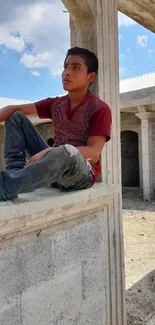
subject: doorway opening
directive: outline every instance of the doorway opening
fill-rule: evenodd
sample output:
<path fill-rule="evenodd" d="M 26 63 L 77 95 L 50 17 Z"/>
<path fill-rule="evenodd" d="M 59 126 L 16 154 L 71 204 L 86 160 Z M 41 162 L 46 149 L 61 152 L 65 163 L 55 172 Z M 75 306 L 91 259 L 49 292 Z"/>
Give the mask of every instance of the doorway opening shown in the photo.
<path fill-rule="evenodd" d="M 137 133 L 133 131 L 122 131 L 121 134 L 121 149 L 122 169 L 122 186 L 125 187 L 139 187 L 140 185 L 139 172 L 139 162 L 138 143 L 138 133 Z"/>

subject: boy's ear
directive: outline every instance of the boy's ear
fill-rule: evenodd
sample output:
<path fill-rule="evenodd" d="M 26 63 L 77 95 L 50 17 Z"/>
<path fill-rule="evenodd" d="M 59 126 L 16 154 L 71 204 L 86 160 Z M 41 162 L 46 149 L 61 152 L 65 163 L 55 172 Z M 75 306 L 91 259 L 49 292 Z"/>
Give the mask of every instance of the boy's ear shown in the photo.
<path fill-rule="evenodd" d="M 91 84 L 96 78 L 96 73 L 95 72 L 91 72 L 89 75 L 89 83 Z"/>

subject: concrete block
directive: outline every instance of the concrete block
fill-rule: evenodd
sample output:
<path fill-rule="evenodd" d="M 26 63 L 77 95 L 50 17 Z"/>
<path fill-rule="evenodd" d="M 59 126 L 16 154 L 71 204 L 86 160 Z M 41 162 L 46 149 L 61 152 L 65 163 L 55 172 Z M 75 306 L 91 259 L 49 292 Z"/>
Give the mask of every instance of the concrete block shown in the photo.
<path fill-rule="evenodd" d="M 149 316 L 146 320 L 146 325 L 154 325 L 155 323 L 155 313 L 154 313 L 150 315 Z"/>
<path fill-rule="evenodd" d="M 17 244 L 0 252 L 0 295 L 1 325 L 31 325 L 29 324 L 38 325 L 73 325 L 94 324 L 98 325 L 102 324 L 102 320 L 106 295 L 106 278 L 105 269 L 106 251 L 104 243 L 105 239 L 104 232 L 105 226 L 102 212 L 98 212 L 93 216 L 84 222 L 77 223 L 64 229 L 51 234 L 41 235 L 38 237 L 34 235 L 26 241 Z"/>
<path fill-rule="evenodd" d="M 86 264 L 83 267 L 85 275 L 87 278 L 92 266 L 92 277 L 93 275 L 93 269 L 100 277 L 102 270 L 102 259 L 101 250 L 104 246 L 101 223 L 102 218 L 102 214 L 98 213 L 95 219 L 85 222 L 77 224 L 71 227 L 67 227 L 64 231 L 60 231 L 50 236 L 45 236 L 35 237 L 29 241 L 23 242 L 5 251 L 0 251 L 0 301 L 18 294 L 26 288 L 34 285 L 39 282 L 52 279 L 57 272 L 60 273 L 74 265 L 79 261 L 79 264 L 86 260 Z M 89 256 L 90 266 L 88 262 L 88 255 Z M 99 271 L 100 265 L 101 267 L 100 273 Z"/>
<path fill-rule="evenodd" d="M 121 131 L 129 130 L 134 131 L 138 133 L 139 131 L 140 122 L 138 118 L 136 117 L 134 113 L 121 113 Z"/>
<path fill-rule="evenodd" d="M 51 325 L 95 325 L 101 325 L 106 324 L 106 315 L 103 303 L 102 297 L 98 295 L 99 296 L 94 296 L 91 300 L 89 299 L 85 301 L 78 301 L 76 305 L 72 306 L 71 310 L 66 311 L 65 314 L 60 314 L 54 321 L 49 323 Z"/>
<path fill-rule="evenodd" d="M 56 277 L 53 281 L 43 282 L 37 286 L 31 288 L 27 291 L 22 294 L 21 303 L 21 309 L 22 325 L 31 325 L 29 324 L 38 325 L 46 325 L 50 324 L 55 325 L 87 325 L 101 325 L 105 324 L 106 317 L 106 313 L 104 307 L 105 302 L 102 295 L 100 293 L 93 296 L 87 299 L 83 299 L 82 292 L 81 272 L 81 268 L 77 266 L 77 269 L 67 272 Z"/>
<path fill-rule="evenodd" d="M 104 307 L 104 303 L 105 303 L 102 295 L 99 294 L 89 299 L 83 304 L 79 313 L 78 321 L 71 324 L 80 325 L 106 325 L 106 311 Z M 67 325 L 67 324 L 68 323 L 64 324 Z"/>
<path fill-rule="evenodd" d="M 20 296 L 18 296 L 11 299 L 7 299 L 6 301 L 1 302 L 0 307 L 1 305 L 0 312 L 0 324 L 3 325 L 14 325 L 21 324 L 20 321 Z"/>
<path fill-rule="evenodd" d="M 76 268 L 56 276 L 52 280 L 48 281 L 44 281 L 35 286 L 28 289 L 22 294 L 21 301 L 22 325 L 28 325 L 32 324 L 34 325 L 63 324 L 67 324 L 64 320 L 69 311 L 73 311 L 73 308 L 77 305 L 82 302 L 82 291 L 81 270 L 81 266 Z"/>
<path fill-rule="evenodd" d="M 82 266 L 82 273 L 83 293 L 83 298 L 86 299 L 90 298 L 90 296 L 92 300 L 94 296 L 102 293 L 103 297 L 105 294 L 105 285 L 106 281 L 104 267 L 104 257 L 101 252 L 97 255 L 95 255 L 89 260 L 87 260 L 83 261 Z"/>

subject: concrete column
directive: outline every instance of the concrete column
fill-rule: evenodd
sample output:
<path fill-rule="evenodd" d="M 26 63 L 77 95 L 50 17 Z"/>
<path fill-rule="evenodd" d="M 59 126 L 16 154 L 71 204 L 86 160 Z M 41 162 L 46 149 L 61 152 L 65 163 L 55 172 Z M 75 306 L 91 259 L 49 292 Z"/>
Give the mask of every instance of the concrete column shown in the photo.
<path fill-rule="evenodd" d="M 123 248 L 122 225 L 122 210 L 121 187 L 120 132 L 120 119 L 119 96 L 119 80 L 118 57 L 118 39 L 117 4 L 117 0 L 86 0 L 80 1 L 76 0 L 72 1 L 62 0 L 71 15 L 70 28 L 71 26 L 71 45 L 84 47 L 93 51 L 98 55 L 99 61 L 99 73 L 98 80 L 94 88 L 95 93 L 109 104 L 112 110 L 113 121 L 112 132 L 112 140 L 108 143 L 104 149 L 102 157 L 102 182 L 106 183 L 108 187 L 116 186 L 117 190 L 117 194 L 105 210 L 103 217 L 106 221 L 107 229 L 107 259 L 105 263 L 107 278 L 105 285 L 106 291 L 106 304 L 104 308 L 106 309 L 106 319 L 102 322 L 106 325 L 122 325 L 126 323 L 124 285 L 124 265 Z"/>
<path fill-rule="evenodd" d="M 152 165 L 152 122 L 151 117 L 152 119 L 152 112 L 151 114 L 146 112 L 147 113 L 140 113 L 135 115 L 141 119 L 141 131 L 142 159 L 142 170 L 143 190 L 143 194 L 144 200 L 151 200 L 153 195 L 153 184 Z"/>
<path fill-rule="evenodd" d="M 125 324 L 126 320 L 124 305 L 125 301 L 124 292 L 124 266 L 122 230 L 122 208 L 121 185 L 121 164 L 120 141 L 120 123 L 119 88 L 119 75 L 118 52 L 118 38 L 117 15 L 117 1 L 113 0 L 106 1 L 102 0 L 103 1 L 97 1 L 97 30 L 98 52 L 98 56 L 100 64 L 99 77 L 99 84 L 98 95 L 109 104 L 112 110 L 112 117 L 113 121 L 112 128 L 112 136 L 111 140 L 107 145 L 103 152 L 102 159 L 102 181 L 110 186 L 111 184 L 115 184 L 118 188 L 118 196 L 114 199 L 111 202 L 108 206 L 104 217 L 107 217 L 109 228 L 110 261 L 111 301 L 111 318 L 109 324 Z"/>
<path fill-rule="evenodd" d="M 138 140 L 138 145 L 139 161 L 139 172 L 140 184 L 140 188 L 143 189 L 143 181 L 142 166 L 142 142 L 141 129 L 141 125 L 139 125 Z"/>

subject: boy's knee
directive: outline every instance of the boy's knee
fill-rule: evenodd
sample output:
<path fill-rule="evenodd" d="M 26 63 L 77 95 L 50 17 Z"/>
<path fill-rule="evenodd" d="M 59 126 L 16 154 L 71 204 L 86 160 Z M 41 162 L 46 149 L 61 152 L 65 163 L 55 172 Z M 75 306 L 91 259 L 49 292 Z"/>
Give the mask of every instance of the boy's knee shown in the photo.
<path fill-rule="evenodd" d="M 65 150 L 66 150 L 69 155 L 69 157 L 73 157 L 77 155 L 79 152 L 79 150 L 75 147 L 71 145 L 67 144 L 66 144 L 63 146 Z"/>
<path fill-rule="evenodd" d="M 5 123 L 5 125 L 6 125 L 11 122 L 20 120 L 24 118 L 26 116 L 21 112 L 17 111 L 13 113 L 12 113 Z"/>
<path fill-rule="evenodd" d="M 75 160 L 76 162 L 76 155 L 80 152 L 76 148 L 70 145 L 66 144 L 67 145 L 62 145 L 58 147 L 53 147 L 47 154 L 49 160 L 52 159 L 56 160 L 58 163 L 59 164 L 74 163 Z"/>

